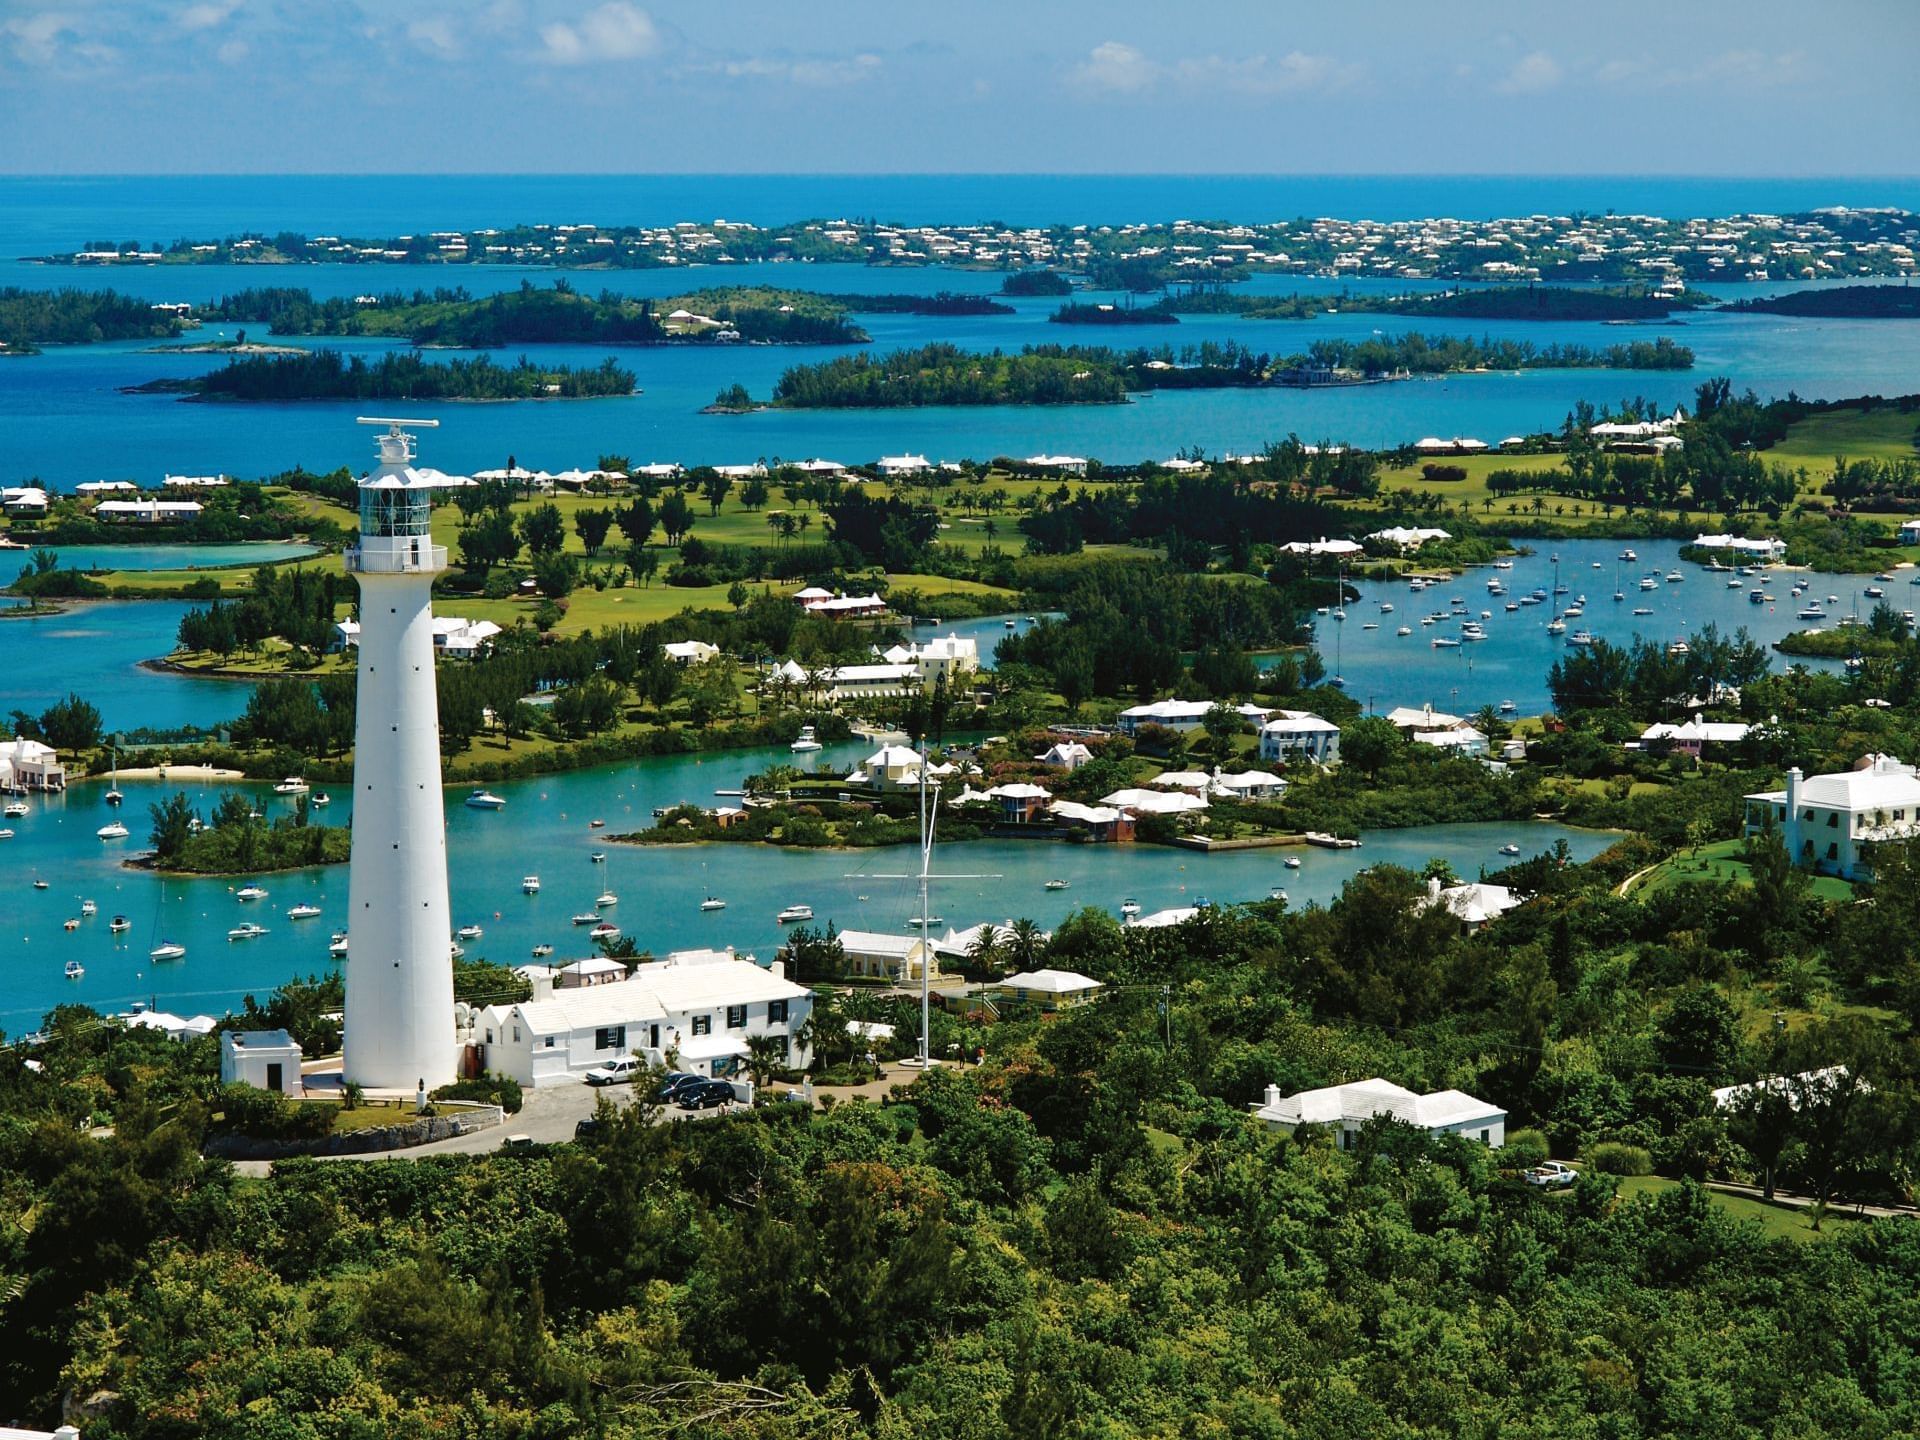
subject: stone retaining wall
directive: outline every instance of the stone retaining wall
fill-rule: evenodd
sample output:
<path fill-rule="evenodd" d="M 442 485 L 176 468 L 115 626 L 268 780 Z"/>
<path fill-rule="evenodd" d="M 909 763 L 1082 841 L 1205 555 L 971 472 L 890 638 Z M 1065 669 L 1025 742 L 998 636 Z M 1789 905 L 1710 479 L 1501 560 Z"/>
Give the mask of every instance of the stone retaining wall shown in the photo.
<path fill-rule="evenodd" d="M 453 1114 L 438 1114 L 397 1124 L 335 1134 L 318 1140 L 271 1140 L 239 1135 L 217 1136 L 206 1146 L 207 1155 L 230 1159 L 280 1159 L 299 1155 L 328 1156 L 396 1151 L 451 1138 L 500 1125 L 505 1117 L 501 1107 L 490 1105 L 473 1105 Z"/>

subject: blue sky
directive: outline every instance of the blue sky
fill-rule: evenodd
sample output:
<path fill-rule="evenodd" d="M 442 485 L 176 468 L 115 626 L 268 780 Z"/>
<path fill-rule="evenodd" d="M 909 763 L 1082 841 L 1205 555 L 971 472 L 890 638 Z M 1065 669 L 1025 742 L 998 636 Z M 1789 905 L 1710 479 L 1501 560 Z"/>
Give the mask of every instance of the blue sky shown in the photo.
<path fill-rule="evenodd" d="M 1920 170 L 1920 0 L 1535 0 L 1314 0 L 1106 0 L 701 0 L 0 0 L 0 171 L 45 173 L 322 171 L 1344 173 L 1912 174 Z"/>

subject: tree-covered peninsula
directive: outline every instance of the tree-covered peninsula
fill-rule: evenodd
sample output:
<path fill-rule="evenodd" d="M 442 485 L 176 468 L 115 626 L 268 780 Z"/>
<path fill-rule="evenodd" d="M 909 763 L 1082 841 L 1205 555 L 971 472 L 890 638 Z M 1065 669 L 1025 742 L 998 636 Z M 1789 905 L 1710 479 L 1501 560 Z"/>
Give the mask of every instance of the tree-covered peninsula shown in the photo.
<path fill-rule="evenodd" d="M 1730 302 L 1725 308 L 1738 312 L 1826 318 L 1882 318 L 1911 319 L 1920 318 L 1920 289 L 1904 284 L 1844 286 L 1803 290 Z"/>
<path fill-rule="evenodd" d="M 113 290 L 91 290 L 69 287 L 51 291 L 38 291 L 9 286 L 0 289 L 0 355 L 34 354 L 45 345 L 86 344 L 107 341 L 166 338 L 179 334 L 185 322 L 174 312 Z"/>
<path fill-rule="evenodd" d="M 619 397 L 634 393 L 635 375 L 609 359 L 593 369 L 536 365 L 524 357 L 509 367 L 485 357 L 431 361 L 414 352 L 392 353 L 373 360 L 323 349 L 294 355 L 259 356 L 232 360 L 223 368 L 201 377 L 156 380 L 133 389 L 146 393 L 178 393 L 189 399 L 231 401 L 363 400 L 376 399 L 504 400 Z"/>
<path fill-rule="evenodd" d="M 204 321 L 265 323 L 275 335 L 393 336 L 421 345 L 463 348 L 552 343 L 634 345 L 749 343 L 790 344 L 855 344 L 869 337 L 850 320 L 844 298 L 762 287 L 718 288 L 663 299 L 637 298 L 607 291 L 595 298 L 577 292 L 563 279 L 546 288 L 524 281 L 518 289 L 477 298 L 462 287 L 319 299 L 302 287 L 255 287 L 216 299 L 194 312 Z"/>
<path fill-rule="evenodd" d="M 1665 338 L 1602 347 L 1443 336 L 1408 332 L 1400 336 L 1321 340 L 1304 353 L 1275 358 L 1233 342 L 1124 351 L 1092 346 L 1029 346 L 1017 353 L 974 353 L 945 343 L 879 355 L 857 355 L 788 368 L 776 386 L 771 403 L 782 408 L 892 408 L 927 405 L 1112 404 L 1137 391 L 1309 384 L 1474 371 L 1568 368 L 1670 370 L 1691 368 L 1694 352 Z"/>

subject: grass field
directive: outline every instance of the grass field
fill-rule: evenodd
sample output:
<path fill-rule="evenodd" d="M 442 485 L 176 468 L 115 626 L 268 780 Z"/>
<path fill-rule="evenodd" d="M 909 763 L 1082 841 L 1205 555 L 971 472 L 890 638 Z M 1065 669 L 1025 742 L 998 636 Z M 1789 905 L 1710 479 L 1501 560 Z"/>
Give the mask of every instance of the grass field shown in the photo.
<path fill-rule="evenodd" d="M 1757 1223 L 1769 1239 L 1788 1239 L 1803 1243 L 1832 1237 L 1860 1222 L 1831 1211 L 1823 1218 L 1821 1230 L 1816 1231 L 1807 1213 L 1784 1205 L 1770 1204 L 1761 1199 L 1709 1190 L 1710 1203 L 1732 1219 Z M 1648 1198 L 1679 1187 L 1680 1182 L 1656 1176 L 1622 1178 L 1619 1193 L 1622 1199 Z"/>
<path fill-rule="evenodd" d="M 1899 413 L 1889 408 L 1872 411 L 1844 410 L 1811 416 L 1794 426 L 1782 443 L 1765 454 L 1782 464 L 1817 466 L 1824 475 L 1835 457 L 1888 459 L 1913 458 L 1920 454 L 1915 438 L 1920 431 L 1920 415 Z"/>
<path fill-rule="evenodd" d="M 1632 894 L 1644 897 L 1682 883 L 1726 883 L 1744 885 L 1751 883 L 1751 870 L 1740 857 L 1744 849 L 1744 840 L 1735 838 L 1704 845 L 1696 852 L 1686 852 L 1671 858 L 1650 870 L 1633 889 Z M 1854 888 L 1849 882 L 1830 876 L 1816 876 L 1811 879 L 1811 895 L 1823 901 L 1851 901 L 1854 896 Z"/>

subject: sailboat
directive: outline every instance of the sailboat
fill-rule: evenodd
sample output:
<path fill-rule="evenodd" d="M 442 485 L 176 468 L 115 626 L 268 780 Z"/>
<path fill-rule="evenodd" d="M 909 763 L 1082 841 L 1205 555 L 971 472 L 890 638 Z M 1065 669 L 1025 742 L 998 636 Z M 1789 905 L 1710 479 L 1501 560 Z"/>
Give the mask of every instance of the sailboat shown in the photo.
<path fill-rule="evenodd" d="M 111 768 L 110 787 L 104 796 L 105 802 L 111 806 L 119 806 L 125 798 L 117 785 L 117 751 L 110 753 L 110 764 Z"/>

